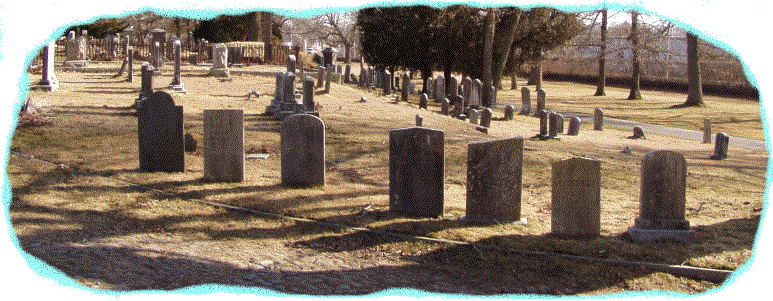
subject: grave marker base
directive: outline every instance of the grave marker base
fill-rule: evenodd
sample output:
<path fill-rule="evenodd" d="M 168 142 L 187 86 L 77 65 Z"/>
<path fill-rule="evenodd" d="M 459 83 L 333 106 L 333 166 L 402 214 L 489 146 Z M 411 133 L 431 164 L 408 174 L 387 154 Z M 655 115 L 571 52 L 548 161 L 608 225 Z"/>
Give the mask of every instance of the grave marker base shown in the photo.
<path fill-rule="evenodd" d="M 634 227 L 630 227 L 627 232 L 633 241 L 638 244 L 639 243 L 662 240 L 674 240 L 687 243 L 693 243 L 697 242 L 696 233 L 692 230 L 673 230 L 651 229 L 642 229 Z"/>

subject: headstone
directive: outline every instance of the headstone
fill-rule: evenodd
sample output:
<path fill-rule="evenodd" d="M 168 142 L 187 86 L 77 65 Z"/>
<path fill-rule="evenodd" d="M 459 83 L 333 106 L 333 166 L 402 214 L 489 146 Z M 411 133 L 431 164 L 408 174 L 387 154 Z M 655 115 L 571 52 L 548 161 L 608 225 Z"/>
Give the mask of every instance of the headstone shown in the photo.
<path fill-rule="evenodd" d="M 703 142 L 704 144 L 711 143 L 711 123 L 710 118 L 704 118 L 704 131 Z"/>
<path fill-rule="evenodd" d="M 184 136 L 185 150 L 185 152 L 195 152 L 197 149 L 197 142 L 190 133 L 186 133 Z"/>
<path fill-rule="evenodd" d="M 641 127 L 637 126 L 636 125 L 633 129 L 633 135 L 627 138 L 632 139 L 646 139 L 645 135 Z"/>
<path fill-rule="evenodd" d="M 478 124 L 479 114 L 480 116 L 480 111 L 475 109 L 469 109 L 468 114 L 469 122 L 472 124 Z"/>
<path fill-rule="evenodd" d="M 484 108 L 480 113 L 480 126 L 486 127 L 486 128 L 490 127 L 493 113 L 491 109 L 489 108 Z"/>
<path fill-rule="evenodd" d="M 716 160 L 722 160 L 727 158 L 728 147 L 729 141 L 729 136 L 722 132 L 716 134 L 715 139 L 715 143 L 714 154 L 709 158 Z"/>
<path fill-rule="evenodd" d="M 461 85 L 462 85 L 463 92 L 461 93 L 464 100 L 466 102 L 465 106 L 465 108 L 470 101 L 472 92 L 472 81 L 470 77 L 466 76 L 462 79 Z"/>
<path fill-rule="evenodd" d="M 558 132 L 558 114 L 554 112 L 550 112 L 549 115 L 549 122 L 550 120 L 548 137 L 553 138 L 557 136 Z"/>
<path fill-rule="evenodd" d="M 321 185 L 325 185 L 325 130 L 323 121 L 315 116 L 307 114 L 297 114 L 286 117 L 282 123 L 281 130 L 281 179 L 283 185 L 296 186 Z"/>
<path fill-rule="evenodd" d="M 428 103 L 427 105 L 428 99 L 428 97 L 426 93 L 423 93 L 420 97 L 419 103 L 419 107 L 423 109 L 427 109 Z"/>
<path fill-rule="evenodd" d="M 184 145 L 183 122 L 183 106 L 176 106 L 171 96 L 164 92 L 156 92 L 149 95 L 138 109 L 138 138 L 140 170 L 148 172 L 184 172 Z"/>
<path fill-rule="evenodd" d="M 65 45 L 66 59 L 64 63 L 65 66 L 76 67 L 83 67 L 88 65 L 89 63 L 87 55 L 87 41 L 86 36 L 76 37 L 74 31 L 70 31 L 68 38 Z"/>
<path fill-rule="evenodd" d="M 494 106 L 497 104 L 497 91 L 495 87 L 494 86 L 490 86 L 488 87 L 489 91 L 489 95 L 488 93 L 489 101 L 489 106 L 493 107 Z"/>
<path fill-rule="evenodd" d="M 384 82 L 382 86 L 384 95 L 389 95 L 391 94 L 392 84 L 392 76 L 390 72 L 385 70 L 383 74 L 384 74 L 383 82 L 384 80 Z"/>
<path fill-rule="evenodd" d="M 478 79 L 476 79 L 472 81 L 472 85 L 471 94 L 469 101 L 469 106 L 473 108 L 477 108 L 481 106 L 482 86 L 482 82 Z"/>
<path fill-rule="evenodd" d="M 410 82 L 408 86 L 408 91 L 410 95 L 416 94 L 416 83 L 412 82 Z"/>
<path fill-rule="evenodd" d="M 465 220 L 489 222 L 500 222 L 519 221 L 521 217 L 521 194 L 523 151 L 523 140 L 520 136 L 514 138 L 468 143 L 467 178 L 466 209 Z"/>
<path fill-rule="evenodd" d="M 570 120 L 567 132 L 567 135 L 572 136 L 577 136 L 579 132 L 580 124 L 580 118 L 576 116 L 573 116 Z"/>
<path fill-rule="evenodd" d="M 444 98 L 441 102 L 441 114 L 444 115 L 449 115 L 450 105 L 449 99 L 448 98 Z"/>
<path fill-rule="evenodd" d="M 54 91 L 58 88 L 59 84 L 54 72 L 55 43 L 50 43 L 45 45 L 41 51 L 42 55 L 42 63 L 41 67 L 42 73 L 42 77 L 40 81 L 35 85 L 30 88 L 34 90 Z"/>
<path fill-rule="evenodd" d="M 530 96 L 530 90 L 526 87 L 522 87 L 521 92 L 522 103 L 521 110 L 519 114 L 525 115 L 529 115 L 531 113 Z M 536 112 L 539 113 L 539 111 Z"/>
<path fill-rule="evenodd" d="M 315 110 L 314 93 L 314 87 L 315 81 L 313 77 L 305 76 L 303 83 L 303 102 L 305 107 L 307 111 Z"/>
<path fill-rule="evenodd" d="M 345 67 L 344 76 L 344 83 L 350 83 L 351 67 L 348 63 Z"/>
<path fill-rule="evenodd" d="M 151 64 L 154 68 L 156 74 L 161 74 L 161 69 L 163 66 L 163 58 L 162 54 L 163 54 L 162 48 L 158 42 L 154 42 L 151 55 Z"/>
<path fill-rule="evenodd" d="M 456 79 L 457 78 L 452 76 L 449 78 L 449 82 L 448 91 L 447 93 L 450 99 L 459 94 L 458 91 L 458 80 Z"/>
<path fill-rule="evenodd" d="M 129 82 L 133 82 L 133 59 L 134 55 L 133 46 L 129 46 L 127 49 L 128 67 L 127 80 L 125 81 Z"/>
<path fill-rule="evenodd" d="M 445 78 L 441 75 L 439 75 L 435 80 L 435 99 L 434 97 L 435 102 L 438 102 L 442 100 L 446 95 L 445 82 Z"/>
<path fill-rule="evenodd" d="M 690 228 L 689 223 L 685 218 L 686 188 L 686 161 L 681 154 L 666 150 L 659 150 L 648 153 L 643 157 L 641 165 L 641 181 L 640 216 L 636 218 L 634 226 L 628 229 L 628 233 L 634 242 L 638 243 L 648 241 L 668 239 L 691 243 L 695 241 L 695 233 Z"/>
<path fill-rule="evenodd" d="M 290 72 L 285 72 L 282 78 L 282 88 L 280 101 L 284 103 L 290 103 L 295 104 L 295 85 L 296 77 L 294 73 Z"/>
<path fill-rule="evenodd" d="M 540 128 L 539 137 L 544 138 L 550 137 L 548 135 L 548 112 L 544 110 L 543 110 L 539 112 L 540 124 Z"/>
<path fill-rule="evenodd" d="M 542 89 L 537 89 L 537 103 L 536 108 L 537 112 L 541 111 L 542 110 L 546 110 L 545 102 L 546 94 L 544 90 Z"/>
<path fill-rule="evenodd" d="M 564 118 L 562 114 L 556 113 L 556 130 L 558 134 L 560 134 L 564 132 Z"/>
<path fill-rule="evenodd" d="M 512 105 L 507 105 L 504 110 L 504 115 L 503 119 L 506 120 L 512 120 L 513 118 L 515 107 Z"/>
<path fill-rule="evenodd" d="M 154 72 L 153 67 L 146 62 L 143 62 L 141 66 L 141 87 L 138 98 L 135 101 L 138 110 L 142 106 L 142 102 L 149 96 L 153 93 L 153 80 Z"/>
<path fill-rule="evenodd" d="M 332 81 L 333 68 L 328 68 L 325 73 L 325 83 L 324 92 L 327 94 L 331 93 L 330 92 L 331 81 Z"/>
<path fill-rule="evenodd" d="M 415 124 L 417 127 L 421 127 L 423 123 L 423 116 L 416 114 L 415 117 Z"/>
<path fill-rule="evenodd" d="M 326 72 L 326 68 L 324 67 L 319 67 L 318 75 L 317 79 L 317 83 L 316 87 L 319 88 L 320 88 L 323 86 Z"/>
<path fill-rule="evenodd" d="M 406 72 L 402 74 L 402 80 L 401 97 L 401 101 L 406 102 L 408 101 L 408 95 L 410 91 L 409 90 L 410 78 L 409 74 Z"/>
<path fill-rule="evenodd" d="M 360 79 L 359 83 L 358 83 L 360 87 L 365 87 L 366 85 L 366 79 L 367 71 L 364 66 L 361 66 L 360 75 Z"/>
<path fill-rule="evenodd" d="M 594 112 L 594 130 L 597 131 L 602 131 L 603 129 L 603 112 L 600 108 L 596 108 Z"/>
<path fill-rule="evenodd" d="M 185 93 L 186 91 L 183 83 L 181 79 L 181 43 L 179 39 L 173 41 L 174 68 L 173 79 L 170 85 L 174 92 L 181 92 Z"/>
<path fill-rule="evenodd" d="M 238 109 L 224 109 L 222 110 L 204 110 L 203 117 L 203 145 L 204 179 L 210 181 L 240 182 L 244 180 L 244 139 L 243 110 Z"/>
<path fill-rule="evenodd" d="M 210 75 L 217 77 L 230 77 L 230 72 L 227 67 L 228 59 L 228 53 L 226 45 L 222 43 L 214 44 L 212 63 L 213 64 L 209 72 Z"/>
<path fill-rule="evenodd" d="M 389 197 L 390 211 L 410 216 L 423 217 L 437 217 L 443 214 L 444 186 L 444 131 L 418 127 L 390 130 L 389 154 L 390 170 L 390 192 Z"/>
<path fill-rule="evenodd" d="M 556 235 L 582 238 L 597 238 L 600 234 L 600 161 L 592 159 L 575 157 L 552 163 L 551 222 L 551 232 Z"/>
<path fill-rule="evenodd" d="M 453 117 L 457 117 L 463 113 L 464 109 L 464 100 L 462 96 L 461 95 L 457 95 L 451 99 L 451 105 L 453 105 L 453 109 L 451 113 L 452 118 Z"/>
<path fill-rule="evenodd" d="M 288 55 L 286 60 L 287 70 L 285 71 L 289 72 L 296 73 L 296 66 L 297 60 L 295 55 Z"/>

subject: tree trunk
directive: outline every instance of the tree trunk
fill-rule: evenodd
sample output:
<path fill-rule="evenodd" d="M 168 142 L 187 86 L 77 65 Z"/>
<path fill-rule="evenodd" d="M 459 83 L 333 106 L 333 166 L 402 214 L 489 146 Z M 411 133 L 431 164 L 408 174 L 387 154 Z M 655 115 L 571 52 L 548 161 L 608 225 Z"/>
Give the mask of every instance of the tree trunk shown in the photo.
<path fill-rule="evenodd" d="M 501 78 L 507 62 L 509 58 L 516 33 L 521 15 L 521 11 L 519 9 L 516 13 L 512 24 L 508 33 L 508 37 L 506 42 L 504 46 L 504 50 L 499 59 L 496 70 L 494 74 L 494 82 L 496 86 L 496 89 L 500 90 L 502 89 L 501 82 Z"/>
<path fill-rule="evenodd" d="M 495 12 L 494 8 L 487 8 L 486 27 L 484 41 L 484 51 L 483 58 L 484 58 L 482 90 L 482 105 L 485 107 L 490 107 L 492 98 L 489 87 L 492 82 L 492 71 L 493 41 L 495 29 Z"/>
<path fill-rule="evenodd" d="M 350 54 L 351 44 L 347 43 L 345 43 L 345 65 L 347 65 L 351 64 L 351 59 Z"/>
<path fill-rule="evenodd" d="M 246 41 L 260 41 L 261 32 L 262 24 L 262 14 L 258 12 L 251 12 L 244 16 L 245 33 L 244 37 Z"/>
<path fill-rule="evenodd" d="M 605 64 L 606 60 L 607 42 L 607 9 L 601 11 L 602 15 L 601 32 L 601 43 L 599 56 L 598 63 L 598 74 L 597 89 L 594 96 L 605 96 L 605 92 L 606 78 L 607 77 Z"/>
<path fill-rule="evenodd" d="M 272 16 L 272 12 L 261 12 L 260 15 L 262 38 L 264 45 L 264 62 L 267 63 L 271 61 L 272 57 L 272 38 L 273 34 L 272 29 L 273 25 Z"/>
<path fill-rule="evenodd" d="M 687 46 L 688 68 L 688 97 L 684 104 L 686 106 L 704 106 L 702 88 L 702 81 L 700 72 L 699 55 L 698 56 L 699 48 L 697 36 L 687 33 Z"/>
<path fill-rule="evenodd" d="M 631 28 L 631 32 L 629 38 L 632 44 L 632 75 L 630 85 L 630 93 L 627 99 L 632 100 L 642 99 L 640 92 L 640 75 L 639 48 L 638 25 L 638 12 L 631 12 L 632 19 Z"/>

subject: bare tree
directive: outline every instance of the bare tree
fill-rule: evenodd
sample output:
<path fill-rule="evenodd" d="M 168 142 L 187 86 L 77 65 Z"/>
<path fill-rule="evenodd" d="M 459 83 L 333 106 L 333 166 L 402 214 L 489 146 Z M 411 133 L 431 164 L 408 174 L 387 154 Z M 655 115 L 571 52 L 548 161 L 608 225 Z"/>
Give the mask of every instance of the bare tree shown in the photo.
<path fill-rule="evenodd" d="M 640 71 L 639 50 L 640 45 L 639 42 L 639 31 L 638 12 L 632 11 L 631 14 L 631 26 L 629 38 L 632 44 L 631 53 L 632 73 L 630 85 L 630 93 L 627 99 L 632 100 L 642 99 L 640 91 L 640 79 L 641 75 Z"/>
<path fill-rule="evenodd" d="M 329 45 L 343 45 L 344 49 L 344 57 L 346 65 L 351 63 L 351 48 L 353 47 L 356 36 L 355 20 L 357 12 L 353 12 L 337 13 L 331 13 L 323 15 L 317 18 L 318 26 L 314 27 L 318 35 L 319 39 Z"/>
<path fill-rule="evenodd" d="M 600 48 L 598 62 L 598 75 L 597 88 L 594 96 L 605 96 L 605 89 L 607 73 L 606 72 L 607 38 L 607 29 L 608 13 L 606 9 L 600 11 L 602 17 L 600 33 Z"/>
<path fill-rule="evenodd" d="M 495 23 L 496 14 L 494 8 L 487 8 L 486 23 L 484 42 L 484 51 L 483 58 L 484 62 L 483 71 L 483 85 L 482 98 L 483 100 L 482 105 L 487 107 L 492 105 L 491 101 L 492 97 L 489 87 L 492 82 L 492 67 L 493 43 L 496 21 Z"/>
<path fill-rule="evenodd" d="M 501 78 L 507 62 L 511 56 L 512 46 L 517 32 L 520 19 L 522 12 L 520 9 L 515 9 L 511 18 L 511 26 L 507 34 L 507 38 L 506 43 L 502 45 L 502 50 L 497 63 L 495 72 L 493 78 L 494 84 L 498 90 L 502 89 L 501 84 Z"/>

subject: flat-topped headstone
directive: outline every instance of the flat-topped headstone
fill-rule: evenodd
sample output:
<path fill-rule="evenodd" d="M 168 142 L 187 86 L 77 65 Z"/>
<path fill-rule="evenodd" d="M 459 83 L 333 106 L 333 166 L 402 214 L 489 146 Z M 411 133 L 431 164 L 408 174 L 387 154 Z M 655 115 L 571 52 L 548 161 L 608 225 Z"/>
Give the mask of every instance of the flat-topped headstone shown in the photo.
<path fill-rule="evenodd" d="M 147 97 L 138 109 L 138 138 L 140 170 L 148 172 L 184 172 L 184 144 L 183 121 L 183 106 L 176 106 L 171 96 L 164 92 L 154 92 Z"/>
<path fill-rule="evenodd" d="M 521 194 L 523 151 L 523 139 L 519 137 L 468 143 L 467 176 L 466 212 L 465 220 L 489 222 L 504 222 L 519 221 L 521 212 Z"/>
<path fill-rule="evenodd" d="M 514 115 L 515 107 L 512 105 L 507 105 L 504 110 L 504 114 L 503 119 L 506 120 L 512 120 Z"/>
<path fill-rule="evenodd" d="M 49 43 L 41 49 L 42 57 L 42 77 L 40 81 L 35 85 L 30 88 L 34 90 L 51 91 L 57 90 L 59 84 L 54 72 L 55 43 Z"/>
<path fill-rule="evenodd" d="M 316 86 L 317 88 L 321 88 L 323 86 L 326 72 L 327 71 L 325 67 L 319 67 L 318 70 L 317 82 Z"/>
<path fill-rule="evenodd" d="M 469 109 L 467 114 L 469 119 L 469 122 L 472 124 L 478 124 L 478 120 L 481 112 L 475 109 Z"/>
<path fill-rule="evenodd" d="M 600 230 L 600 161 L 592 159 L 575 157 L 552 163 L 551 222 L 551 232 L 556 235 L 573 237 L 590 238 L 599 237 Z"/>
<path fill-rule="evenodd" d="M 704 118 L 704 130 L 703 141 L 702 143 L 706 144 L 711 143 L 711 123 L 710 118 Z"/>
<path fill-rule="evenodd" d="M 488 86 L 489 91 L 488 95 L 489 99 L 489 106 L 495 106 L 497 103 L 497 91 L 495 87 L 493 86 Z"/>
<path fill-rule="evenodd" d="M 153 66 L 145 62 L 141 66 L 141 86 L 138 98 L 135 101 L 138 110 L 142 106 L 142 102 L 150 95 L 153 93 L 153 81 L 154 71 Z"/>
<path fill-rule="evenodd" d="M 351 69 L 351 65 L 347 64 L 345 67 L 344 74 L 344 83 L 350 83 Z"/>
<path fill-rule="evenodd" d="M 449 115 L 450 111 L 450 102 L 448 98 L 443 98 L 445 99 L 441 100 L 441 114 L 444 115 Z"/>
<path fill-rule="evenodd" d="M 228 69 L 228 50 L 225 44 L 219 43 L 214 45 L 213 49 L 212 66 L 209 71 L 209 74 L 216 77 L 230 77 L 230 72 Z"/>
<path fill-rule="evenodd" d="M 408 128 L 391 130 L 389 143 L 390 181 L 389 207 L 391 211 L 410 216 L 423 217 L 437 217 L 443 215 L 444 186 L 444 131 L 418 127 L 410 127 Z"/>
<path fill-rule="evenodd" d="M 331 83 L 332 79 L 333 71 L 335 71 L 331 68 L 328 68 L 325 73 L 325 83 L 324 92 L 327 94 L 331 93 L 330 92 Z"/>
<path fill-rule="evenodd" d="M 530 96 L 530 90 L 526 87 L 522 87 L 521 91 L 521 95 L 522 103 L 521 110 L 519 114 L 524 115 L 528 115 L 531 113 Z M 538 110 L 537 113 L 539 112 Z"/>
<path fill-rule="evenodd" d="M 184 85 L 181 78 L 181 43 L 179 39 L 173 41 L 174 70 L 173 73 L 173 79 L 170 85 L 173 91 L 178 92 L 186 92 Z"/>
<path fill-rule="evenodd" d="M 456 77 L 452 76 L 448 78 L 449 83 L 447 91 L 449 98 L 453 98 L 455 96 L 459 94 L 458 87 L 458 81 Z"/>
<path fill-rule="evenodd" d="M 133 82 L 133 75 L 134 77 L 133 70 L 133 63 L 134 51 L 132 46 L 128 46 L 127 51 L 127 67 L 128 69 L 126 82 Z"/>
<path fill-rule="evenodd" d="M 281 181 L 283 185 L 296 186 L 325 185 L 325 130 L 323 121 L 319 118 L 315 116 L 307 114 L 295 114 L 285 118 L 282 123 L 281 130 Z"/>
<path fill-rule="evenodd" d="M 603 112 L 600 108 L 596 108 L 594 111 L 594 130 L 597 131 L 602 131 L 603 129 Z"/>
<path fill-rule="evenodd" d="M 540 111 L 539 110 L 540 126 L 539 137 L 544 138 L 550 137 L 548 135 L 548 121 L 549 115 L 547 111 L 544 110 Z"/>
<path fill-rule="evenodd" d="M 728 147 L 729 143 L 729 136 L 722 132 L 716 134 L 715 141 L 714 154 L 709 158 L 715 160 L 722 160 L 727 158 Z"/>
<path fill-rule="evenodd" d="M 470 77 L 466 76 L 462 79 L 461 85 L 462 87 L 462 92 L 461 94 L 465 102 L 469 102 L 471 97 L 472 91 L 472 80 Z M 465 103 L 465 108 L 467 105 L 467 103 Z"/>
<path fill-rule="evenodd" d="M 486 127 L 487 128 L 491 126 L 491 121 L 493 113 L 491 109 L 489 108 L 484 108 L 480 113 L 480 126 Z"/>
<path fill-rule="evenodd" d="M 567 132 L 567 135 L 571 136 L 575 136 L 579 134 L 580 122 L 580 118 L 576 116 L 573 116 L 570 120 Z"/>
<path fill-rule="evenodd" d="M 285 72 L 282 77 L 282 86 L 281 96 L 280 100 L 285 103 L 290 103 L 295 104 L 295 87 L 296 75 L 291 72 Z"/>
<path fill-rule="evenodd" d="M 686 161 L 681 154 L 666 150 L 651 151 L 643 157 L 641 165 L 641 179 L 640 216 L 636 218 L 634 226 L 629 228 L 628 233 L 635 243 L 647 241 L 668 239 L 689 242 L 695 241 L 695 233 L 690 228 L 689 223 L 685 218 L 686 188 Z"/>
<path fill-rule="evenodd" d="M 204 179 L 210 181 L 239 182 L 244 181 L 244 139 L 243 110 L 237 109 L 224 109 L 222 110 L 204 110 L 203 117 L 203 145 Z"/>
<path fill-rule="evenodd" d="M 419 107 L 423 109 L 427 109 L 428 104 L 428 95 L 425 93 L 424 93 L 420 96 L 419 103 Z"/>
<path fill-rule="evenodd" d="M 542 110 L 546 110 L 546 106 L 545 104 L 546 98 L 546 94 L 544 90 L 542 89 L 537 89 L 537 98 L 536 111 L 538 112 Z"/>

